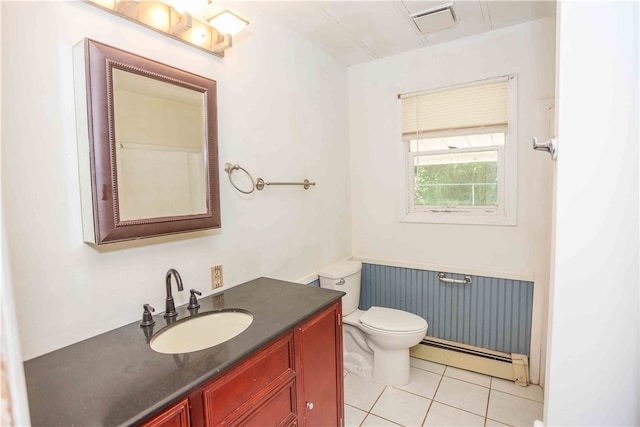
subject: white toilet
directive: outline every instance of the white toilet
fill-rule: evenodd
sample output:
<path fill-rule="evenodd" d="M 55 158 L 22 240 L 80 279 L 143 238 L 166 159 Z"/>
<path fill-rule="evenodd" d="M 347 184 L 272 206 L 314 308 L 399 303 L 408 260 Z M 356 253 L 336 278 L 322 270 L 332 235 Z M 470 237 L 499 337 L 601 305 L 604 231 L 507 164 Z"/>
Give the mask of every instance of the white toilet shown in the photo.
<path fill-rule="evenodd" d="M 344 366 L 347 371 L 369 378 L 380 384 L 398 386 L 410 383 L 410 362 L 409 349 L 420 342 L 426 334 L 428 326 L 426 320 L 414 314 L 399 310 L 374 306 L 365 311 L 358 309 L 360 293 L 362 263 L 356 261 L 344 261 L 322 267 L 318 273 L 321 287 L 346 292 L 342 300 L 343 308 Z"/>

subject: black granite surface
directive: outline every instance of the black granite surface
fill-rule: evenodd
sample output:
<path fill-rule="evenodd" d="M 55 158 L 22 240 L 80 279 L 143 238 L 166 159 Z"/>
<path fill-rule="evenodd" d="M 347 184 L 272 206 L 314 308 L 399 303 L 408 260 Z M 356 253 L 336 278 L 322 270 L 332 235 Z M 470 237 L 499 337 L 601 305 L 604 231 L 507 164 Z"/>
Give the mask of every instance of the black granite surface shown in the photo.
<path fill-rule="evenodd" d="M 267 278 L 259 278 L 213 296 L 201 298 L 198 313 L 224 309 L 238 308 L 250 311 L 255 318 L 249 328 L 229 341 L 207 349 L 180 355 L 159 354 L 150 348 L 144 329 L 136 322 L 27 361 L 24 363 L 32 426 L 99 426 L 131 425 L 146 418 L 219 374 L 323 308 L 340 299 L 344 293 Z M 154 335 L 167 325 L 161 313 L 155 315 Z M 192 315 L 185 306 L 177 308 L 179 320 Z"/>

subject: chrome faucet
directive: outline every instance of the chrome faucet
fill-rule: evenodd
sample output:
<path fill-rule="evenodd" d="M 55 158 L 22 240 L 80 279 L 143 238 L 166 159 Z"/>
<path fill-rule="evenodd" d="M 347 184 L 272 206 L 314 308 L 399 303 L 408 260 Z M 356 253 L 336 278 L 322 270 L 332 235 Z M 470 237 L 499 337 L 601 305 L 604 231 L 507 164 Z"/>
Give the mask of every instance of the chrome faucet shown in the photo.
<path fill-rule="evenodd" d="M 166 284 L 166 305 L 164 317 L 167 318 L 172 318 L 178 316 L 176 311 L 171 289 L 171 277 L 174 276 L 176 280 L 178 291 L 183 291 L 183 286 L 181 278 L 177 270 L 172 268 L 167 271 L 165 280 Z"/>

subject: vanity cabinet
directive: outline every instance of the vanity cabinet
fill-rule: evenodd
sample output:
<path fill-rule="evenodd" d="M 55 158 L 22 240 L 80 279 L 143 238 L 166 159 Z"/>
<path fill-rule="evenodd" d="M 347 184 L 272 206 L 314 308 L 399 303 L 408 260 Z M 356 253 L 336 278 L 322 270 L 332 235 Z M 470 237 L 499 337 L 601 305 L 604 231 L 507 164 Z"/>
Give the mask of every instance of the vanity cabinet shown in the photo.
<path fill-rule="evenodd" d="M 190 394 L 188 398 L 157 415 L 144 424 L 145 427 L 199 426 L 343 426 L 343 392 L 341 302 L 337 301 L 262 348 L 248 358 Z M 187 400 L 189 407 L 185 419 L 180 409 Z"/>

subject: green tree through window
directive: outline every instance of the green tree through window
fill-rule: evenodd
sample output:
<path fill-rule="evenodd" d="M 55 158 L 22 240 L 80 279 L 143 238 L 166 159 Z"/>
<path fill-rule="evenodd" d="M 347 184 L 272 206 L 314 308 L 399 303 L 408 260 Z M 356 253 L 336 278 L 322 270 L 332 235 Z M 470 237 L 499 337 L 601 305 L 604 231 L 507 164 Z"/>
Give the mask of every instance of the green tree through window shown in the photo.
<path fill-rule="evenodd" d="M 415 165 L 414 170 L 415 206 L 497 206 L 498 161 L 482 161 L 480 162 L 468 162 L 424 165 Z"/>

